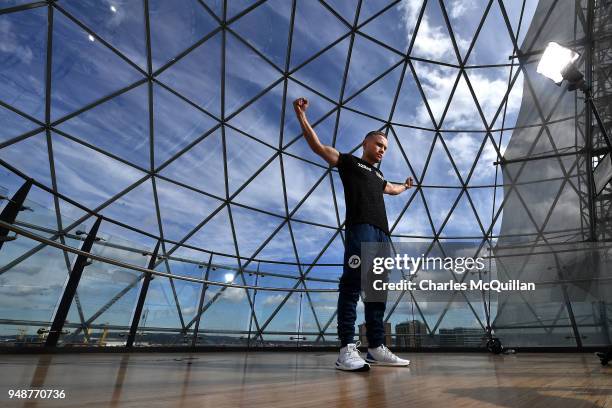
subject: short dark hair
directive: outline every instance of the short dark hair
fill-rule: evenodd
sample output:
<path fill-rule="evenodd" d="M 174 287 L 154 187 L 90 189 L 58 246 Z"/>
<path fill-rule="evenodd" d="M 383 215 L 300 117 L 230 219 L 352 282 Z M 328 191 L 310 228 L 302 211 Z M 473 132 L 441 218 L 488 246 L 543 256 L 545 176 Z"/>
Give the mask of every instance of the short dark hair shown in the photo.
<path fill-rule="evenodd" d="M 372 136 L 378 135 L 383 136 L 386 140 L 387 136 L 384 132 L 376 130 L 374 131 L 372 131 L 368 132 L 364 138 L 364 140 L 369 137 Z"/>

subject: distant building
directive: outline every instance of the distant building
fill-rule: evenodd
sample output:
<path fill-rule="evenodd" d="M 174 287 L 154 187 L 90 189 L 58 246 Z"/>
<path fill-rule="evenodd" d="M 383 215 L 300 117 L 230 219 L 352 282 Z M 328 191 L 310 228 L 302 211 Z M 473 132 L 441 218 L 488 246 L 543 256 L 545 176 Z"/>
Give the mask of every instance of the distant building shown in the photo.
<path fill-rule="evenodd" d="M 423 342 L 423 338 L 427 333 L 426 326 L 423 322 L 414 320 L 397 324 L 395 328 L 396 336 L 395 344 L 399 347 L 421 347 Z"/>
<path fill-rule="evenodd" d="M 439 329 L 440 346 L 444 346 L 475 347 L 479 347 L 483 345 L 484 330 L 481 329 L 457 327 L 452 329 Z"/>
<path fill-rule="evenodd" d="M 362 346 L 368 346 L 368 343 L 366 335 L 366 328 L 365 323 L 363 323 L 359 325 L 359 342 L 360 340 Z M 385 336 L 385 343 L 390 346 L 392 341 L 391 334 L 392 334 L 392 330 L 391 323 L 386 322 L 385 324 L 384 322 Z"/>

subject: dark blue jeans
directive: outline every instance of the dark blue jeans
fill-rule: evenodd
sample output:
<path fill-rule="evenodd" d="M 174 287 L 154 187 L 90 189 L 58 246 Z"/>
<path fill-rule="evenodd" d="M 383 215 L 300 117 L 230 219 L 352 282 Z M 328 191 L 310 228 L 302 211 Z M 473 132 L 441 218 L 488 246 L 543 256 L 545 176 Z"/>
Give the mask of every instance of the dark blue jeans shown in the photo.
<path fill-rule="evenodd" d="M 342 347 L 354 342 L 356 313 L 356 308 L 361 289 L 361 267 L 351 267 L 348 262 L 352 255 L 358 255 L 361 259 L 361 242 L 390 242 L 389 236 L 379 228 L 369 224 L 357 224 L 347 227 L 345 248 L 343 273 L 340 280 L 337 314 L 337 329 Z M 368 347 L 374 348 L 384 344 L 384 326 L 383 321 L 386 304 L 385 302 L 369 302 L 364 302 L 366 330 Z"/>

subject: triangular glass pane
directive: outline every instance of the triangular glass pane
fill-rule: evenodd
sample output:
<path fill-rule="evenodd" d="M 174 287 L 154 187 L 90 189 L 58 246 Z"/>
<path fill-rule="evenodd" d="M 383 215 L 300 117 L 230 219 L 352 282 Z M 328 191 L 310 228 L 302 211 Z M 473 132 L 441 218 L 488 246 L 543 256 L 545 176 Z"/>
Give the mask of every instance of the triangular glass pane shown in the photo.
<path fill-rule="evenodd" d="M 138 295 L 141 284 L 140 273 L 127 269 L 123 269 L 101 262 L 95 261 L 84 270 L 79 283 L 78 292 L 80 304 L 85 320 L 93 324 L 128 326 Z M 130 256 L 128 252 L 106 246 L 99 246 L 95 245 L 91 253 L 114 259 L 119 259 L 142 267 L 146 266 L 147 258 L 137 254 Z M 112 240 L 116 245 L 121 245 L 122 241 L 118 240 Z"/>
<path fill-rule="evenodd" d="M 18 320 L 25 319 L 33 321 L 52 322 L 55 308 L 62 295 L 63 287 L 68 275 L 68 271 L 63 252 L 49 245 L 40 250 L 4 272 L 2 276 L 3 283 L 0 287 L 0 295 L 5 299 L 10 300 L 0 311 L 0 318 L 5 319 Z M 4 267 L 17 256 L 21 254 L 19 239 L 5 243 L 0 254 L 0 265 Z"/>
<path fill-rule="evenodd" d="M 473 98 L 465 78 L 461 75 L 442 125 L 444 129 L 461 130 L 467 129 L 472 130 L 486 130 L 486 124 L 484 124 Z"/>
<path fill-rule="evenodd" d="M 229 20 L 236 15 L 242 12 L 257 2 L 257 0 L 227 0 L 227 16 Z M 261 5 L 253 10 L 249 11 L 248 15 L 258 9 Z M 245 17 L 244 15 L 241 19 Z"/>
<path fill-rule="evenodd" d="M 234 193 L 266 163 L 275 153 L 273 150 L 261 143 L 241 134 L 226 126 L 225 131 L 225 138 L 227 157 L 228 179 L 229 191 L 230 195 Z"/>
<path fill-rule="evenodd" d="M 54 235 L 53 231 L 58 231 L 58 220 L 53 195 L 35 185 L 33 185 L 30 189 L 23 205 L 28 209 L 17 212 L 16 221 L 23 223 L 19 226 L 27 229 L 30 225 L 35 234 L 43 236 L 50 237 Z M 11 173 L 11 176 L 5 177 L 5 174 L 0 173 L 2 177 L 0 184 L 0 194 L 12 197 L 24 183 L 23 179 Z M 36 240 L 22 239 L 22 243 L 26 242 L 34 244 L 39 244 Z M 0 200 L 0 209 L 5 202 L 8 200 Z M 39 227 L 48 228 L 48 231 L 41 230 Z"/>
<path fill-rule="evenodd" d="M 358 0 L 327 0 L 326 3 L 336 11 L 341 17 L 345 19 L 348 24 L 353 24 L 355 18 L 356 10 L 358 4 Z"/>
<path fill-rule="evenodd" d="M 166 181 L 158 178 L 156 180 L 156 188 L 162 225 L 165 238 L 170 240 L 179 241 L 199 223 L 201 222 L 222 204 L 222 202 L 191 190 Z"/>
<path fill-rule="evenodd" d="M 267 92 L 231 119 L 229 123 L 234 126 L 260 140 L 273 146 L 278 146 L 279 142 L 283 88 L 282 82 Z M 293 115 L 293 111 L 286 111 L 284 115 Z"/>
<path fill-rule="evenodd" d="M 182 328 L 180 318 L 169 278 L 157 276 L 151 281 L 148 290 L 139 325 L 139 329 L 160 327 L 169 328 Z M 140 341 L 150 341 L 147 335 L 141 336 Z M 159 266 L 160 271 L 167 272 L 163 264 Z"/>
<path fill-rule="evenodd" d="M 330 180 L 327 176 L 315 189 L 304 202 L 293 216 L 294 219 L 303 220 L 330 226 L 336 228 L 338 224 L 330 182 Z M 344 217 L 343 213 L 340 217 Z"/>
<path fill-rule="evenodd" d="M 441 237 L 475 237 L 482 236 L 483 233 L 475 216 L 473 210 L 465 193 L 464 193 L 459 200 L 458 204 L 453 210 L 447 222 L 441 232 Z"/>
<path fill-rule="evenodd" d="M 285 102 L 285 112 L 284 125 L 283 144 L 286 144 L 302 133 L 301 127 L 294 113 L 293 105 L 293 101 L 301 97 L 307 98 L 309 105 L 307 111 L 307 116 L 310 124 L 317 130 L 320 128 L 320 124 L 315 125 L 321 118 L 335 108 L 332 103 L 294 81 L 290 80 L 287 85 L 287 94 Z M 331 144 L 331 133 L 327 134 L 318 134 L 320 140 L 325 144 Z M 330 143 L 326 142 L 328 135 Z M 331 114 L 335 119 L 335 115 Z"/>
<path fill-rule="evenodd" d="M 269 215 L 244 208 L 233 204 L 231 207 L 233 223 L 237 238 L 240 256 L 249 258 L 255 255 L 255 253 L 260 247 L 272 234 L 279 226 L 283 220 L 282 218 Z"/>
<path fill-rule="evenodd" d="M 371 131 L 375 130 L 379 130 L 383 128 L 384 122 L 373 119 L 369 117 L 343 108 L 340 112 L 340 117 L 338 129 L 335 141 L 335 148 L 341 153 L 347 153 L 358 147 L 358 148 L 353 154 L 359 157 L 362 155 L 361 145 L 366 134 Z"/>
<path fill-rule="evenodd" d="M 207 136 L 197 144 L 174 160 L 161 170 L 160 174 L 168 178 L 196 188 L 219 197 L 225 197 L 225 176 L 223 158 L 223 145 L 221 135 L 221 130 L 217 130 Z"/>
<path fill-rule="evenodd" d="M 296 140 L 285 148 L 286 152 L 296 156 L 319 164 L 323 166 L 327 166 L 327 164 L 321 157 L 314 153 L 303 136 L 297 120 L 293 119 L 294 118 L 288 119 L 286 116 L 285 124 L 296 128 L 297 134 L 285 131 L 284 142 L 289 143 L 294 140 Z M 333 138 L 337 114 L 333 112 L 320 122 L 315 124 L 315 121 L 309 121 L 316 133 L 319 139 L 322 144 L 331 146 L 333 142 Z"/>
<path fill-rule="evenodd" d="M 494 1 L 478 36 L 468 60 L 469 65 L 509 64 L 509 57 L 513 55 L 514 46 L 507 30 L 505 21 L 498 2 Z"/>
<path fill-rule="evenodd" d="M 24 173 L 29 176 L 51 188 L 52 188 L 49 163 L 49 156 L 45 132 L 27 138 L 3 148 L 0 151 L 0 158 Z"/>
<path fill-rule="evenodd" d="M 496 174 L 497 176 L 497 184 L 503 184 L 503 179 L 501 169 L 499 169 L 495 163 L 499 160 L 498 156 L 493 144 L 488 137 L 478 158 L 470 179 L 468 183 L 469 186 L 480 185 L 496 185 Z"/>
<path fill-rule="evenodd" d="M 232 24 L 232 29 L 257 49 L 280 68 L 285 66 L 289 28 L 289 24 L 291 15 L 291 3 L 284 0 L 269 0 L 248 13 Z M 230 10 L 235 1 L 229 2 Z"/>
<path fill-rule="evenodd" d="M 136 88 L 117 96 L 58 125 L 58 129 L 137 165 L 146 168 L 150 166 L 149 159 L 150 141 L 149 132 L 148 99 L 147 85 L 143 84 Z"/>
<path fill-rule="evenodd" d="M 426 185 L 447 186 L 460 186 L 461 182 L 457 175 L 450 158 L 445 149 L 439 134 L 436 140 L 422 183 Z"/>
<path fill-rule="evenodd" d="M 53 28 L 53 64 L 51 93 L 52 117 L 56 119 L 62 116 L 73 112 L 139 80 L 143 77 L 132 67 L 98 41 L 90 34 L 71 21 L 61 13 L 55 13 Z"/>
<path fill-rule="evenodd" d="M 490 226 L 494 216 L 493 212 L 493 204 L 495 192 L 493 188 L 468 188 L 468 191 L 480 220 L 486 232 Z M 503 199 L 503 192 L 499 188 L 495 200 L 496 209 L 497 207 L 498 209 Z"/>
<path fill-rule="evenodd" d="M 429 153 L 435 140 L 435 133 L 426 131 L 407 128 L 399 126 L 394 126 L 393 128 L 398 139 L 414 173 L 416 183 L 421 179 L 425 164 Z M 399 149 L 399 146 L 394 146 L 393 149 Z M 409 173 L 406 177 L 410 175 Z"/>
<path fill-rule="evenodd" d="M 408 27 L 403 23 L 407 20 L 402 19 L 398 19 L 398 11 L 402 13 L 402 7 L 408 7 L 400 2 L 398 5 L 390 7 L 380 15 L 360 28 L 360 31 L 386 44 L 401 53 L 406 53 L 411 39 L 412 27 Z M 363 22 L 368 14 L 368 10 L 372 5 L 371 1 L 362 2 L 362 7 L 360 13 L 360 21 Z M 379 3 L 389 3 L 389 0 L 384 0 Z M 384 4 L 379 5 L 384 7 Z"/>
<path fill-rule="evenodd" d="M 0 99 L 22 111 L 40 120 L 44 120 L 45 108 L 45 76 L 47 32 L 47 8 L 41 7 L 32 9 L 0 15 L 0 24 L 3 28 L 3 47 L 0 60 Z"/>
<path fill-rule="evenodd" d="M 318 338 L 319 331 L 323 329 L 323 326 L 326 321 L 322 321 L 316 313 L 308 295 L 306 293 L 302 293 L 302 305 L 299 330 L 302 337 L 305 337 L 300 340 L 308 344 L 317 344 L 313 342 Z M 310 284 L 305 284 L 308 289 Z M 312 299 L 311 295 L 310 299 Z"/>
<path fill-rule="evenodd" d="M 445 22 L 439 2 L 435 1 L 428 1 L 418 29 L 411 54 L 412 56 L 435 61 L 457 64 L 458 62 L 450 35 Z M 421 2 L 410 2 L 403 7 L 405 23 L 407 27 L 416 27 L 416 25 L 422 4 Z"/>
<path fill-rule="evenodd" d="M 405 71 L 401 89 L 399 93 L 392 120 L 395 123 L 432 128 L 434 127 L 432 121 L 417 85 L 411 68 L 408 66 Z"/>
<path fill-rule="evenodd" d="M 221 110 L 221 34 L 216 34 L 164 71 L 158 76 L 159 80 L 191 101 L 219 118 Z"/>
<path fill-rule="evenodd" d="M 407 209 L 397 223 L 391 232 L 395 235 L 403 235 L 419 237 L 429 237 L 433 235 L 433 233 L 427 212 L 422 199 L 421 194 L 418 193 L 411 202 Z"/>
<path fill-rule="evenodd" d="M 92 0 L 71 0 L 62 2 L 62 7 L 72 15 L 81 21 L 89 28 L 105 40 L 132 61 L 146 70 L 146 49 L 144 9 L 142 2 L 122 0 L 116 0 L 111 3 Z M 149 7 L 153 2 L 149 2 Z"/>
<path fill-rule="evenodd" d="M 349 39 L 344 39 L 312 60 L 295 72 L 292 76 L 310 87 L 334 100 L 338 100 L 343 81 L 346 59 L 348 54 L 349 44 Z"/>
<path fill-rule="evenodd" d="M 279 336 L 278 340 L 282 341 L 284 336 L 284 341 L 295 341 L 298 334 L 298 325 L 300 309 L 303 311 L 306 306 L 304 302 L 306 301 L 304 293 L 294 292 L 289 297 L 278 312 L 272 319 L 266 328 L 266 332 L 286 332 L 287 334 L 277 335 Z"/>
<path fill-rule="evenodd" d="M 0 144 L 14 138 L 39 127 L 39 125 L 3 107 L 0 107 L 0 123 L 3 123 L 3 127 L 0 133 Z"/>
<path fill-rule="evenodd" d="M 484 157 L 477 157 L 481 146 L 487 137 L 485 133 L 473 133 L 461 132 L 459 133 L 449 132 L 444 134 L 444 139 L 451 154 L 454 162 L 463 180 L 467 180 L 467 177 L 471 170 L 475 160 L 487 158 L 491 158 L 491 147 L 486 152 L 483 150 Z M 490 173 L 473 173 L 471 181 L 478 179 L 483 180 Z M 495 160 L 494 155 L 489 164 L 490 170 L 495 170 L 493 163 Z M 479 170 L 484 170 L 487 168 L 482 168 Z M 495 154 L 494 149 L 492 153 Z"/>
<path fill-rule="evenodd" d="M 345 100 L 359 90 L 400 61 L 402 57 L 369 40 L 362 36 L 356 36 L 353 43 L 349 70 L 343 99 Z M 398 81 L 397 76 L 391 76 L 381 84 L 388 99 L 392 101 L 394 95 L 397 89 Z"/>
<path fill-rule="evenodd" d="M 149 5 L 149 12 L 153 69 L 155 70 L 194 44 L 217 27 L 216 20 L 195 0 L 190 0 L 173 3 L 161 0 L 150 0 Z M 221 54 L 214 54 L 219 58 Z"/>
<path fill-rule="evenodd" d="M 372 0 L 366 1 L 361 3 L 361 7 L 359 16 L 359 20 L 360 24 L 366 20 L 371 18 L 375 14 L 381 11 L 384 7 L 393 2 L 390 0 Z M 395 7 L 390 7 L 390 9 L 395 9 Z M 375 18 L 381 18 L 379 16 Z"/>
<path fill-rule="evenodd" d="M 324 247 L 328 244 L 328 240 L 321 243 L 323 244 L 322 249 L 325 248 L 324 252 L 321 255 L 316 262 L 317 265 L 326 264 L 337 264 L 326 268 L 338 268 L 342 269 L 344 254 L 345 247 L 342 238 L 345 234 L 345 230 L 340 230 L 340 232 L 337 230 L 332 230 L 334 238 L 327 248 Z M 310 275 L 310 271 L 307 276 L 316 276 L 314 275 Z M 319 276 L 320 278 L 323 276 Z"/>
<path fill-rule="evenodd" d="M 446 11 L 449 18 L 451 27 L 462 59 L 466 58 L 468 50 L 476 33 L 478 27 L 481 22 L 484 12 L 489 2 L 496 3 L 495 1 L 487 0 L 474 0 L 472 1 L 459 1 L 445 4 Z M 497 28 L 500 30 L 506 25 L 502 25 Z"/>
<path fill-rule="evenodd" d="M 155 160 L 156 166 L 158 166 L 190 143 L 210 130 L 217 122 L 210 117 L 180 99 L 170 92 L 158 85 L 154 85 L 153 90 Z"/>
<path fill-rule="evenodd" d="M 249 329 L 251 314 L 251 309 L 247 295 L 247 290 L 239 288 L 225 288 L 218 287 L 209 287 L 206 292 L 205 305 L 218 294 L 219 295 L 216 299 L 201 316 L 199 330 L 206 332 L 207 330 L 240 331 L 245 331 Z M 254 322 L 251 322 L 251 329 L 255 331 L 256 327 Z M 243 339 L 247 335 L 234 335 Z M 200 336 L 206 336 L 203 332 Z"/>
<path fill-rule="evenodd" d="M 223 208 L 187 240 L 184 244 L 197 247 L 205 250 L 217 252 L 228 255 L 235 256 L 236 252 L 234 242 L 229 216 L 227 209 Z"/>
<path fill-rule="evenodd" d="M 267 87 L 280 76 L 279 72 L 240 41 L 234 35 L 228 35 L 226 42 L 225 99 L 225 108 L 226 114 L 230 114 L 240 108 L 244 104 L 257 95 Z"/>
<path fill-rule="evenodd" d="M 332 237 L 336 231 L 336 229 L 320 227 L 292 220 L 291 225 L 294 236 L 300 238 L 295 240 L 298 251 L 300 262 L 306 264 L 313 263 L 316 258 L 321 252 L 327 243 Z"/>
<path fill-rule="evenodd" d="M 287 155 L 283 155 L 283 168 L 285 179 L 287 184 L 286 191 L 289 212 L 292 212 L 296 206 L 304 197 L 308 192 L 323 175 L 326 170 L 303 161 Z M 321 183 L 325 183 L 324 179 Z"/>
<path fill-rule="evenodd" d="M 348 32 L 349 28 L 318 2 L 306 1 L 298 1 L 295 14 L 294 27 L 292 42 L 291 59 L 291 67 L 296 67 L 338 39 L 344 34 Z M 312 31 L 312 27 L 325 27 L 325 30 L 318 30 L 317 35 L 313 36 Z M 344 66 L 344 61 L 346 57 L 346 52 L 342 58 L 336 60 L 335 63 Z"/>
<path fill-rule="evenodd" d="M 324 328 L 336 311 L 338 307 L 338 293 L 320 292 L 310 293 L 310 302 L 314 310 L 322 330 Z M 329 289 L 331 284 L 326 282 L 307 281 L 307 287 L 310 289 Z M 303 327 L 305 331 L 317 331 L 317 327 L 313 325 L 312 327 L 307 326 Z M 307 317 L 311 312 L 309 303 L 307 306 L 308 311 L 306 315 Z M 315 323 L 312 319 L 310 322 Z M 334 331 L 336 328 L 334 325 Z"/>
<path fill-rule="evenodd" d="M 53 134 L 53 152 L 58 191 L 91 209 L 95 208 L 143 177 L 145 174 L 131 167 L 102 154 L 71 141 L 57 134 Z"/>
<path fill-rule="evenodd" d="M 203 3 L 207 5 L 216 16 L 220 18 L 223 18 L 224 3 L 224 0 L 203 0 Z"/>
<path fill-rule="evenodd" d="M 362 112 L 365 112 L 382 120 L 388 120 L 390 116 L 392 106 L 399 82 L 400 75 L 403 67 L 399 66 L 368 87 L 348 102 L 346 106 L 350 107 Z"/>
<path fill-rule="evenodd" d="M 444 188 L 423 188 L 423 194 L 436 232 L 439 232 L 442 225 L 461 191 L 460 189 Z M 409 211 L 406 212 L 410 215 Z"/>
<path fill-rule="evenodd" d="M 269 319 L 274 311 L 285 301 L 280 310 L 283 310 L 286 306 L 290 306 L 294 301 L 288 304 L 287 296 L 290 296 L 289 292 L 271 291 L 258 291 L 257 294 L 255 304 L 255 312 L 260 328 Z M 271 276 L 267 275 L 258 279 L 258 286 L 284 288 L 293 288 L 296 284 L 296 280 Z M 295 329 L 296 315 L 294 314 L 291 319 L 294 325 L 290 330 L 292 331 Z M 288 340 L 288 335 L 284 336 L 284 340 Z M 268 336 L 264 336 L 265 340 Z"/>
<path fill-rule="evenodd" d="M 159 230 L 152 185 L 150 180 L 146 180 L 130 191 L 116 200 L 107 207 L 103 209 L 101 213 L 113 219 L 148 232 L 154 235 L 159 235 Z"/>
<path fill-rule="evenodd" d="M 415 73 L 419 80 L 435 121 L 439 123 L 446 107 L 457 78 L 460 73 L 458 69 L 450 67 L 418 61 L 413 61 Z"/>
<path fill-rule="evenodd" d="M 498 112 L 499 111 L 498 117 L 502 116 L 504 112 L 504 108 L 502 102 L 510 84 L 509 79 L 510 67 L 496 67 L 498 68 L 474 69 L 465 70 L 488 125 L 490 125 Z M 508 105 L 506 111 L 506 115 L 512 112 L 518 113 L 520 102 L 515 93 L 510 93 L 508 101 Z M 481 116 L 477 116 L 472 119 L 477 120 L 476 125 L 482 126 L 482 120 L 478 120 Z M 461 83 L 458 86 L 456 93 L 460 91 Z M 468 119 L 467 123 L 471 123 Z"/>
<path fill-rule="evenodd" d="M 285 216 L 285 207 L 283 187 L 281 175 L 280 161 L 277 157 L 274 161 L 267 166 L 235 197 L 233 201 L 266 211 Z M 287 188 L 291 188 L 288 183 Z"/>
<path fill-rule="evenodd" d="M 287 262 L 293 264 L 297 262 L 289 229 L 288 224 L 285 224 L 256 256 L 256 259 Z M 278 270 L 285 272 L 289 271 L 294 274 L 298 274 L 297 268 L 292 265 L 281 265 Z M 274 264 L 269 264 L 261 263 L 261 271 L 269 271 L 274 268 Z"/>
<path fill-rule="evenodd" d="M 534 14 L 539 2 L 535 1 L 521 2 L 517 2 L 505 0 L 503 4 L 506 11 L 512 28 L 513 34 L 517 39 L 517 43 L 520 47 L 527 33 Z"/>

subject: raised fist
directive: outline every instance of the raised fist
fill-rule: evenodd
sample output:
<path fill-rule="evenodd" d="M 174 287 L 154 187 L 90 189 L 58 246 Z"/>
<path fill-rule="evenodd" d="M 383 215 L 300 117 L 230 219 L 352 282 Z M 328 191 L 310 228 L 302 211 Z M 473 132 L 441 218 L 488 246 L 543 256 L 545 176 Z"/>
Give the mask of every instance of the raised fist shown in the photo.
<path fill-rule="evenodd" d="M 307 99 L 302 97 L 295 100 L 294 100 L 293 104 L 295 112 L 299 114 L 300 113 L 304 113 L 306 110 L 309 104 Z"/>

